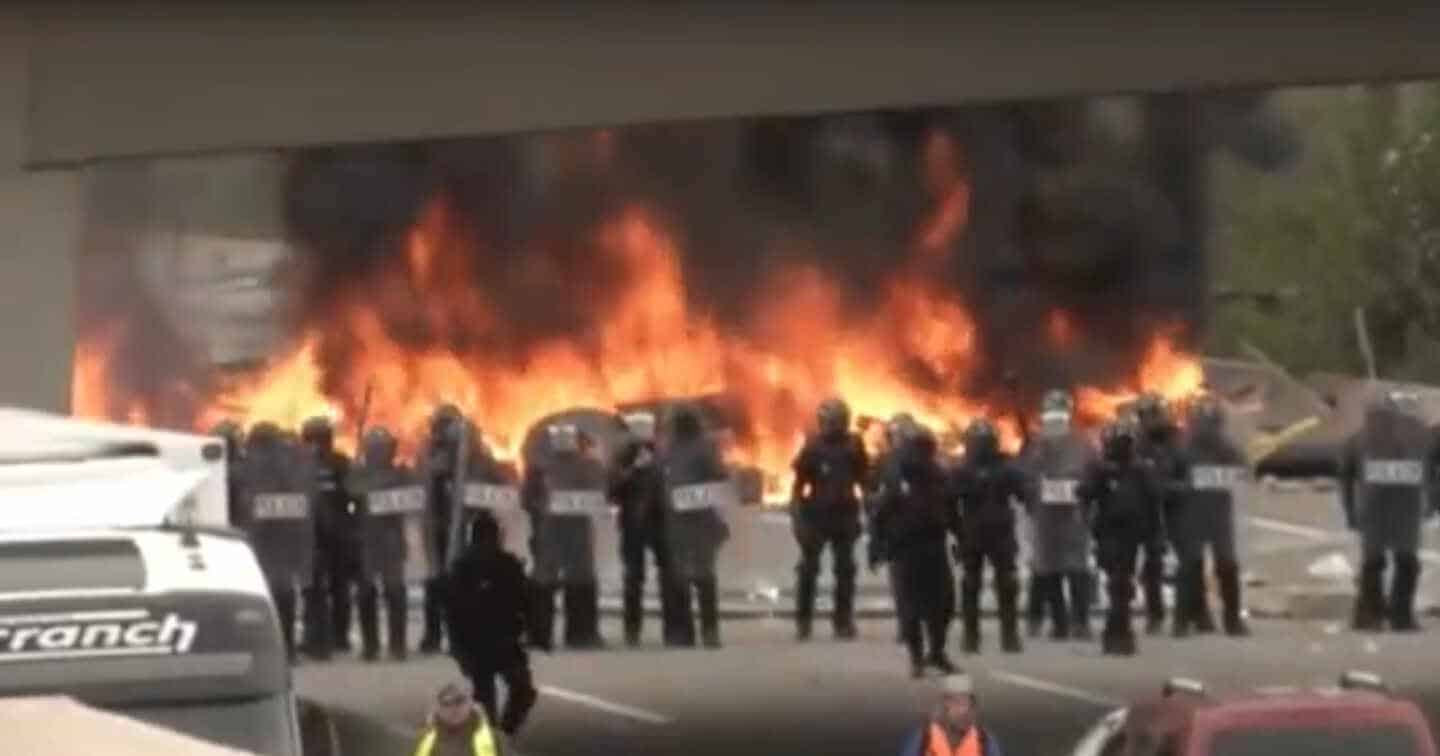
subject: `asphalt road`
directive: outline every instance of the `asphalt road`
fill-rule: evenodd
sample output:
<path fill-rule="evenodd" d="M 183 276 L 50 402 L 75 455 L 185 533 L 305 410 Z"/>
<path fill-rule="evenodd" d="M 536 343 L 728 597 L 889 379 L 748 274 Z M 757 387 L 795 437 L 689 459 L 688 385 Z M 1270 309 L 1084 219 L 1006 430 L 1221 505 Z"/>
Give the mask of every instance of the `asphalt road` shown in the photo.
<path fill-rule="evenodd" d="M 823 640 L 796 646 L 789 624 L 776 620 L 749 620 L 726 626 L 727 646 L 719 651 L 677 651 L 652 648 L 536 657 L 534 666 L 545 693 L 519 743 L 529 756 L 567 756 L 598 753 L 690 756 L 824 753 L 861 756 L 896 753 L 907 729 L 920 717 L 930 699 L 933 682 L 909 680 L 902 650 L 892 643 L 893 624 L 885 621 L 864 622 L 861 640 L 849 644 Z M 1145 639 L 1140 657 L 1126 660 L 1100 657 L 1093 644 L 1032 641 L 1023 655 L 1009 656 L 994 650 L 961 661 L 976 677 L 985 718 L 1011 754 L 1064 754 L 1089 724 L 1119 703 L 1154 692 L 1168 676 L 1198 677 L 1217 689 L 1299 684 L 1332 684 L 1341 670 L 1356 668 L 1381 672 L 1405 694 L 1421 699 L 1433 719 L 1440 720 L 1440 666 L 1433 635 L 1359 637 L 1328 623 L 1262 622 L 1248 641 L 1211 637 L 1187 640 Z M 455 671 L 445 659 L 434 658 L 399 664 L 366 665 L 349 660 L 299 669 L 302 694 L 386 721 L 391 727 L 412 732 L 422 720 L 430 694 Z"/>

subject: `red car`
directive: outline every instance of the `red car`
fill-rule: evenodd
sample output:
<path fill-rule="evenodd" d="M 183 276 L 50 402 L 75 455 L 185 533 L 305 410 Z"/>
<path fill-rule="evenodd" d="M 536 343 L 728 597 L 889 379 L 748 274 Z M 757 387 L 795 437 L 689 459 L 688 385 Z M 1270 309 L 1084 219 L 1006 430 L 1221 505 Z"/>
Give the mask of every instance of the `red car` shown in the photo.
<path fill-rule="evenodd" d="M 1087 733 L 1072 752 L 1073 756 L 1358 756 L 1436 756 L 1436 746 L 1425 716 L 1415 703 L 1393 696 L 1380 679 L 1366 673 L 1346 673 L 1334 689 L 1275 688 L 1229 695 L 1212 695 L 1198 682 L 1175 679 L 1166 684 L 1160 695 L 1111 713 Z"/>

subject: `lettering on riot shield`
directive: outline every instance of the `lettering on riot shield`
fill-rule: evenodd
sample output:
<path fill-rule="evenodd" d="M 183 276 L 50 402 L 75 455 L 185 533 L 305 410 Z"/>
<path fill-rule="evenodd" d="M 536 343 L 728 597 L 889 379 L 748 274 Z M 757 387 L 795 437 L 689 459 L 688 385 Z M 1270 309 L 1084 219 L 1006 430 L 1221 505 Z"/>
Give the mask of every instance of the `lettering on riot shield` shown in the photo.
<path fill-rule="evenodd" d="M 1374 485 L 1391 485 L 1418 486 L 1423 482 L 1423 466 L 1419 460 L 1367 460 L 1364 465 L 1363 473 L 1365 482 Z"/>
<path fill-rule="evenodd" d="M 486 509 L 498 512 L 506 512 L 520 510 L 520 495 L 517 487 L 482 483 L 468 483 L 464 486 L 463 497 L 465 507 L 472 509 Z"/>
<path fill-rule="evenodd" d="M 414 485 L 370 491 L 367 495 L 369 513 L 374 516 L 414 514 L 424 512 L 426 503 L 425 492 L 422 486 Z"/>
<path fill-rule="evenodd" d="M 1194 489 L 1201 490 L 1229 490 L 1239 485 L 1244 476 L 1244 469 L 1238 466 L 1197 465 L 1192 468 L 1191 475 L 1191 484 Z"/>
<path fill-rule="evenodd" d="M 549 514 L 560 516 L 592 516 L 601 514 L 604 510 L 606 505 L 604 494 L 599 491 L 561 491 L 550 492 L 548 503 L 548 510 Z"/>
<path fill-rule="evenodd" d="M 310 515 L 310 504 L 309 497 L 301 493 L 271 493 L 256 495 L 253 500 L 253 515 L 256 520 L 278 520 L 305 519 Z"/>
<path fill-rule="evenodd" d="M 1041 483 L 1040 499 L 1043 504 L 1061 506 L 1078 504 L 1078 497 L 1076 491 L 1078 483 L 1076 479 L 1060 479 L 1042 478 Z"/>
<path fill-rule="evenodd" d="M 734 487 L 729 481 L 714 482 L 677 486 L 671 491 L 671 502 L 675 512 L 690 512 L 736 506 L 738 497 Z"/>

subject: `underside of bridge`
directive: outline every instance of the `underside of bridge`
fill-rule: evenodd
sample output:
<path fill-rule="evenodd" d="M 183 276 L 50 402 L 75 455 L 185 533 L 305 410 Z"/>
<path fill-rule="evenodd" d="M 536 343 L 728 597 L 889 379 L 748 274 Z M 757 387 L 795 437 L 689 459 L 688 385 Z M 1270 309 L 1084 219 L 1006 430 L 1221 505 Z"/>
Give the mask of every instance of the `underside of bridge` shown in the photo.
<path fill-rule="evenodd" d="M 1081 9 L 1080 4 L 998 3 L 949 4 L 834 3 L 823 6 L 737 3 L 483 5 L 451 3 L 384 5 L 213 3 L 139 3 L 116 4 L 56 3 L 0 16 L 0 259 L 5 318 L 0 323 L 0 401 L 64 410 L 69 400 L 76 295 L 74 251 L 82 245 L 83 166 L 128 158 L 238 152 L 329 144 L 403 141 L 749 115 L 787 116 L 1079 95 L 1429 78 L 1440 74 L 1440 9 L 1241 8 L 1221 3 Z"/>

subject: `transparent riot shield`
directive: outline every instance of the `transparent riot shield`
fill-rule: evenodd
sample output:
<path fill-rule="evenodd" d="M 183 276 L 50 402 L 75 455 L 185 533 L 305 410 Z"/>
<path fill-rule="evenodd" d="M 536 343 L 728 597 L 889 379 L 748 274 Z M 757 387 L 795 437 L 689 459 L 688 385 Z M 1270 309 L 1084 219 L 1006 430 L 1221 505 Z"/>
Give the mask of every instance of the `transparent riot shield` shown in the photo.
<path fill-rule="evenodd" d="M 406 582 L 420 582 L 430 576 L 436 568 L 437 555 L 433 554 L 433 526 L 426 504 L 426 492 L 421 484 L 410 484 L 373 490 L 365 493 L 369 520 L 366 546 L 372 569 L 384 573 L 399 569 Z"/>
<path fill-rule="evenodd" d="M 694 579 L 720 576 L 720 556 L 738 526 L 736 520 L 740 512 L 739 492 L 733 480 L 727 480 L 674 486 L 670 492 L 670 510 L 666 526 L 666 536 L 673 568 L 681 579 Z"/>
<path fill-rule="evenodd" d="M 314 532 L 311 497 L 304 492 L 284 491 L 255 493 L 251 498 L 250 525 L 248 529 L 254 550 L 267 578 L 273 580 L 282 576 L 291 576 L 302 583 L 309 581 L 313 566 Z"/>
<path fill-rule="evenodd" d="M 594 582 L 598 579 L 597 560 L 597 543 L 600 529 L 606 520 L 608 505 L 603 491 L 588 489 L 557 489 L 549 492 L 540 530 L 536 535 L 536 575 L 539 582 Z"/>
<path fill-rule="evenodd" d="M 515 556 L 525 559 L 530 557 L 532 532 L 530 516 L 522 508 L 518 486 L 480 482 L 466 482 L 463 492 L 463 504 L 467 512 L 487 510 L 495 517 L 502 530 L 504 548 Z"/>

